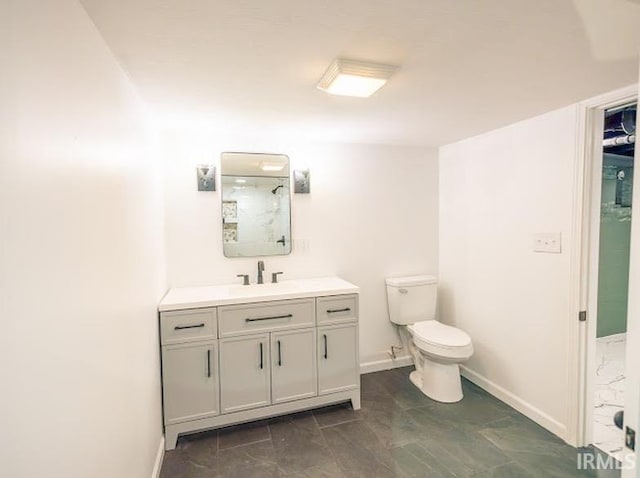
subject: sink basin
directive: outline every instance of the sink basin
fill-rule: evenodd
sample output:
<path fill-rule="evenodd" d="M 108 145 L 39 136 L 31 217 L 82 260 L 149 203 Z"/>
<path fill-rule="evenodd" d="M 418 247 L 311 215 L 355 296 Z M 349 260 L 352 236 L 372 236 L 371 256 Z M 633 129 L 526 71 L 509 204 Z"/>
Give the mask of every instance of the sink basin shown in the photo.
<path fill-rule="evenodd" d="M 239 304 L 250 302 L 261 302 L 271 300 L 283 300 L 299 298 L 358 293 L 358 287 L 337 277 L 326 277 L 320 278 L 284 280 L 278 283 L 254 284 L 246 286 L 239 284 L 176 288 L 169 290 L 158 307 L 161 312 L 166 311 Z"/>
<path fill-rule="evenodd" d="M 300 288 L 295 281 L 284 281 L 278 283 L 256 284 L 252 284 L 247 286 L 239 284 L 235 285 L 229 287 L 229 293 L 235 296 L 239 295 L 242 296 L 258 296 L 278 294 L 285 294 L 294 292 Z"/>

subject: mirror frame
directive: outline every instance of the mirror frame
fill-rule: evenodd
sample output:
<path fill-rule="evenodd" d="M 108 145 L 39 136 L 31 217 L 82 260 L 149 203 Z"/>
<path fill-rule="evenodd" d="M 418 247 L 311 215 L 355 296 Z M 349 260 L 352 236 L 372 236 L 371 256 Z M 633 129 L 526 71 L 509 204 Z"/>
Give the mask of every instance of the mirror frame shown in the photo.
<path fill-rule="evenodd" d="M 279 153 L 260 153 L 232 151 L 225 151 L 220 154 L 220 189 L 221 193 L 220 198 L 221 224 L 221 236 L 223 253 L 224 257 L 232 259 L 237 258 L 267 257 L 286 256 L 291 254 L 293 250 L 292 237 L 292 212 L 291 208 L 292 202 L 291 193 L 291 163 L 288 155 Z M 228 255 L 225 250 L 224 233 L 224 217 L 223 213 L 224 207 L 224 185 L 223 176 L 236 177 L 253 177 L 276 178 L 286 179 L 288 182 L 288 196 L 289 212 L 288 216 L 289 238 L 289 251 L 278 254 L 233 255 Z M 264 175 L 258 174 L 253 175 L 249 174 L 242 175 L 238 174 L 224 174 L 223 161 L 223 156 L 229 154 L 233 155 L 260 156 L 277 156 L 286 158 L 287 162 L 286 167 L 286 175 L 278 174 L 268 174 Z"/>

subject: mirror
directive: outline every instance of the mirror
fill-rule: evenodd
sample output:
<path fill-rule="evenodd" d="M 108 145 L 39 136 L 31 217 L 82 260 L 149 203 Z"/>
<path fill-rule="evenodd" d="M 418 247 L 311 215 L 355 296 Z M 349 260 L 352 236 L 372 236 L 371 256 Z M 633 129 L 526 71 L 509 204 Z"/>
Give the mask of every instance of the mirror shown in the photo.
<path fill-rule="evenodd" d="M 289 176 L 289 158 L 285 155 L 246 153 L 222 153 L 221 160 L 223 250 L 225 257 L 248 257 L 289 254 L 291 250 L 290 185 Z"/>

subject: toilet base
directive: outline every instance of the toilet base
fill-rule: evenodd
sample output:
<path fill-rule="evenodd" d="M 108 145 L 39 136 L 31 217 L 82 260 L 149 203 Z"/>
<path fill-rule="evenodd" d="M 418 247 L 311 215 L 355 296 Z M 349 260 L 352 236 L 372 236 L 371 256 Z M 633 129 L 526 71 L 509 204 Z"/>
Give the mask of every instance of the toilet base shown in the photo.
<path fill-rule="evenodd" d="M 456 363 L 443 364 L 432 361 L 422 356 L 422 361 L 421 371 L 415 370 L 410 373 L 410 381 L 427 396 L 433 400 L 445 403 L 454 403 L 462 400 L 463 396 L 459 367 Z"/>

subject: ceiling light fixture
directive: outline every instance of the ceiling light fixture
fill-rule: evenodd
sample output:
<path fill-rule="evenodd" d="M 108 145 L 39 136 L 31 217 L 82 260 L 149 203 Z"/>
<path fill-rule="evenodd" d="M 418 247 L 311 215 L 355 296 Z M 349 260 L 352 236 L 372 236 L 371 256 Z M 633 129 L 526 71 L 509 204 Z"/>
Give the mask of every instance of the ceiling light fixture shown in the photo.
<path fill-rule="evenodd" d="M 317 88 L 323 90 L 330 94 L 337 95 L 359 97 L 369 97 L 384 85 L 391 76 L 398 69 L 395 66 L 341 59 L 334 60 L 318 83 Z"/>

